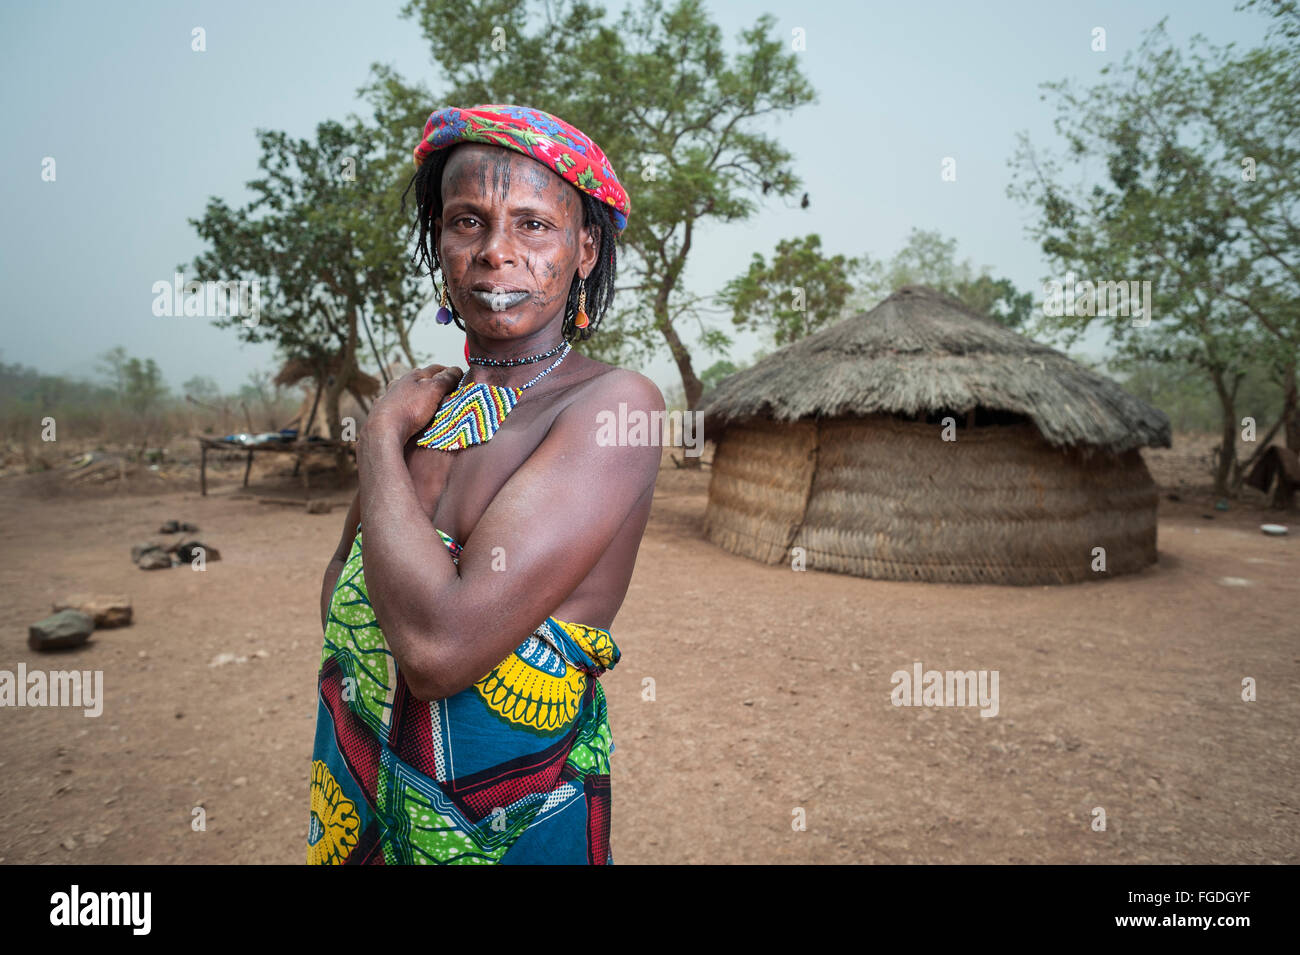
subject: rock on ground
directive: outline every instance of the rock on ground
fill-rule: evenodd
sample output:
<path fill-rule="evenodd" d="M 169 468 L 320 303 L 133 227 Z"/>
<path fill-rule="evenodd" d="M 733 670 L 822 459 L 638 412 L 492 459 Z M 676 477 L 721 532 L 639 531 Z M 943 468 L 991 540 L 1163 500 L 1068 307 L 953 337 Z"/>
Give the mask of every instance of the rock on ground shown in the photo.
<path fill-rule="evenodd" d="M 29 626 L 28 644 L 31 649 L 39 651 L 47 651 L 76 648 L 86 643 L 94 629 L 94 619 L 90 616 L 77 610 L 65 609 Z"/>
<path fill-rule="evenodd" d="M 136 558 L 136 565 L 142 569 L 149 570 L 170 568 L 172 564 L 171 555 L 161 548 L 155 547 L 144 551 Z"/>
<path fill-rule="evenodd" d="M 96 628 L 102 629 L 126 626 L 131 623 L 133 612 L 130 597 L 123 595 L 75 594 L 67 597 L 62 601 L 54 603 L 52 609 L 56 612 L 67 610 L 76 610 L 91 617 Z"/>

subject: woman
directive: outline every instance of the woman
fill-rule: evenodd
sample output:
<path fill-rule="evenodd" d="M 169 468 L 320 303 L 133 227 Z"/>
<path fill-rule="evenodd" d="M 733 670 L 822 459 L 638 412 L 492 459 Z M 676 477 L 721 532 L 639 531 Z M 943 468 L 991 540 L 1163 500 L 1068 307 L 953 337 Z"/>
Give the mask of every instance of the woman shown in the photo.
<path fill-rule="evenodd" d="M 435 365 L 408 373 L 375 404 L 357 442 L 359 488 L 322 586 L 322 621 L 325 631 L 312 771 L 309 863 L 610 863 L 610 733 L 599 675 L 620 659 L 609 629 L 624 598 L 648 516 L 659 463 L 659 446 L 619 446 L 598 437 L 600 412 L 663 412 L 663 397 L 648 378 L 570 352 L 569 341 L 590 337 L 613 298 L 616 233 L 626 225 L 627 197 L 598 145 L 549 113 L 511 105 L 435 111 L 416 150 L 417 260 L 442 275 L 438 322 L 464 328 L 469 372 Z"/>

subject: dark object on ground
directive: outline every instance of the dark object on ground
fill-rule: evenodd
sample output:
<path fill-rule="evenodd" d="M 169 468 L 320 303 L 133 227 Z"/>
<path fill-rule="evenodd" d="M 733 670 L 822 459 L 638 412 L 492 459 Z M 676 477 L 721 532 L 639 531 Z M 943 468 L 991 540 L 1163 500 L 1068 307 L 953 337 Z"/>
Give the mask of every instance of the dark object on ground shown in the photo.
<path fill-rule="evenodd" d="M 144 570 L 165 569 L 172 566 L 171 555 L 161 547 L 153 546 L 143 551 L 136 559 L 137 566 Z"/>
<path fill-rule="evenodd" d="M 154 550 L 166 550 L 166 545 L 162 543 L 154 541 L 143 541 L 132 546 L 131 551 L 131 559 L 133 563 L 137 563 L 141 557 L 147 552 Z"/>
<path fill-rule="evenodd" d="M 94 629 L 94 622 L 91 617 L 78 611 L 68 609 L 55 614 L 29 626 L 28 644 L 31 649 L 40 651 L 62 650 L 78 647 L 86 643 Z"/>
<path fill-rule="evenodd" d="M 307 502 L 305 511 L 309 514 L 328 514 L 332 506 L 330 502 L 326 500 L 316 500 Z"/>
<path fill-rule="evenodd" d="M 195 557 L 201 552 L 205 561 L 215 561 L 221 559 L 220 552 L 215 548 L 196 540 L 182 543 L 177 546 L 175 550 L 176 555 L 182 563 L 192 563 Z"/>
<path fill-rule="evenodd" d="M 53 604 L 53 611 L 74 610 L 91 617 L 96 629 L 105 629 L 126 626 L 132 622 L 132 607 L 129 596 L 122 595 L 75 594 Z"/>
<path fill-rule="evenodd" d="M 175 520 L 167 520 L 159 529 L 159 533 L 168 534 L 181 533 L 179 532 L 191 533 L 196 532 L 200 529 L 195 525 L 188 522 L 179 522 Z"/>
<path fill-rule="evenodd" d="M 1171 492 L 1166 495 L 1168 500 L 1176 502 L 1181 501 L 1181 496 L 1176 493 Z"/>
<path fill-rule="evenodd" d="M 1260 457 L 1246 478 L 1244 482 L 1267 494 L 1269 486 L 1276 480 L 1271 500 L 1271 506 L 1288 510 L 1292 507 L 1296 490 L 1300 485 L 1300 456 L 1294 451 L 1284 447 L 1273 445 Z"/>

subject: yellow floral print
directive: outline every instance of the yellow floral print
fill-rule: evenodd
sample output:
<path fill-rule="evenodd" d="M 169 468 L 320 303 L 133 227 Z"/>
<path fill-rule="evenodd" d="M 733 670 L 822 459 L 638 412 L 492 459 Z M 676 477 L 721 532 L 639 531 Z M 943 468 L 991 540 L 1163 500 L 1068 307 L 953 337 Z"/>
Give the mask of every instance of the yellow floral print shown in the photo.
<path fill-rule="evenodd" d="M 312 764 L 311 785 L 311 812 L 308 837 L 308 864 L 317 865 L 342 864 L 358 842 L 359 825 L 360 821 L 352 801 L 345 798 L 342 790 L 324 762 L 316 759 Z"/>

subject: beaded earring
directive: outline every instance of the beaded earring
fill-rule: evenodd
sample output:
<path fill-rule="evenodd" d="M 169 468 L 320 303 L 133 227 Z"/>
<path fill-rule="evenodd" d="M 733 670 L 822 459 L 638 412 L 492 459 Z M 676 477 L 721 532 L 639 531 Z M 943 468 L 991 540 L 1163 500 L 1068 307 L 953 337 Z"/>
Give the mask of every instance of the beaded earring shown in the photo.
<path fill-rule="evenodd" d="M 452 322 L 452 314 L 448 306 L 448 301 L 445 277 L 441 287 L 440 306 L 435 317 L 437 323 L 444 325 Z"/>
<path fill-rule="evenodd" d="M 580 291 L 577 315 L 575 319 L 575 328 L 585 328 L 589 325 L 589 320 L 585 310 L 586 297 L 585 288 L 585 280 L 580 279 Z"/>

